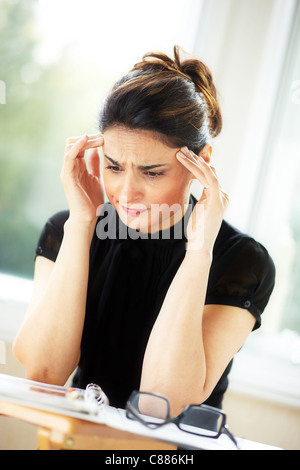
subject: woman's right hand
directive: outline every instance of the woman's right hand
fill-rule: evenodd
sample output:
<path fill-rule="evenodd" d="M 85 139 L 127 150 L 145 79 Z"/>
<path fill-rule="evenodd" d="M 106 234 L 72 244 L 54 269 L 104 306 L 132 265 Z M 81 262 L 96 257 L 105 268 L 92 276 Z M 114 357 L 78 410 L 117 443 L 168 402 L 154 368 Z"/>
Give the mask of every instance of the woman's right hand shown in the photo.
<path fill-rule="evenodd" d="M 94 135 L 68 138 L 66 144 L 63 165 L 61 172 L 61 180 L 67 199 L 70 211 L 70 218 L 81 224 L 90 224 L 97 220 L 97 210 L 98 206 L 104 203 L 104 189 L 100 173 L 100 159 L 98 151 L 98 147 L 102 146 L 104 142 L 103 135 L 99 133 Z M 85 162 L 85 151 L 88 150 L 87 157 Z"/>

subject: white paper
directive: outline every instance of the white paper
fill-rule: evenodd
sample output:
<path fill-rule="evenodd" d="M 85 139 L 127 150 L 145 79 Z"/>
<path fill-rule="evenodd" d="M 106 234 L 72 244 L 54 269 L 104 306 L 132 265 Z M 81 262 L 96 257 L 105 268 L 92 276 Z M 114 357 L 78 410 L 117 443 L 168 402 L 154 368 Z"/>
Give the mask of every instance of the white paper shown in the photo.
<path fill-rule="evenodd" d="M 106 405 L 99 406 L 98 404 L 87 402 L 83 399 L 77 400 L 69 400 L 67 393 L 68 389 L 64 387 L 41 383 L 6 375 L 0 374 L 0 400 L 7 401 L 27 406 L 33 408 L 60 414 L 96 423 L 108 425 L 113 428 L 171 443 L 183 448 L 213 450 L 236 450 L 236 447 L 229 437 L 223 434 L 217 439 L 193 435 L 183 431 L 179 430 L 175 424 L 170 423 L 156 429 L 150 429 L 137 421 L 127 418 L 125 410 L 116 408 Z M 277 448 L 246 440 L 237 438 L 240 450 L 274 450 L 279 448 Z M 84 396 L 84 390 L 76 389 L 81 394 Z"/>

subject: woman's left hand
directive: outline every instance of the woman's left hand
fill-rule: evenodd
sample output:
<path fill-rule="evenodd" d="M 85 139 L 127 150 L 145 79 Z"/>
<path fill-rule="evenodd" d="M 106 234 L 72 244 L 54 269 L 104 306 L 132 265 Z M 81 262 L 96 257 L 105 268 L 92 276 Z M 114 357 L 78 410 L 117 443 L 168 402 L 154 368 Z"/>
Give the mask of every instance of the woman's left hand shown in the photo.
<path fill-rule="evenodd" d="M 229 202 L 229 198 L 227 194 L 223 192 L 218 178 L 215 169 L 207 163 L 202 157 L 197 155 L 185 147 L 176 154 L 179 161 L 191 172 L 194 177 L 200 181 L 204 188 L 200 199 L 194 208 L 189 220 L 187 228 L 187 250 L 203 250 L 212 254 L 213 247 L 221 225 L 225 211 Z"/>

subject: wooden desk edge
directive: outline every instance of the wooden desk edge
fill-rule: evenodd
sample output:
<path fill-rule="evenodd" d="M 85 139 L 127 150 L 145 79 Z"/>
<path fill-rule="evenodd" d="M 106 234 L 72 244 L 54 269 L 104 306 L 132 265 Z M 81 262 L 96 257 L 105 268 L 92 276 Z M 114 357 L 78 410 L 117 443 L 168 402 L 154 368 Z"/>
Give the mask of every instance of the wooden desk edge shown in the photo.
<path fill-rule="evenodd" d="M 148 449 L 153 450 L 161 449 L 170 450 L 175 450 L 177 446 L 166 442 L 139 435 L 126 431 L 115 429 L 104 424 L 95 423 L 34 408 L 6 401 L 0 401 L 0 414 L 21 420 L 37 426 L 41 428 L 38 433 L 38 445 L 39 449 L 63 448 L 75 449 L 136 450 Z"/>

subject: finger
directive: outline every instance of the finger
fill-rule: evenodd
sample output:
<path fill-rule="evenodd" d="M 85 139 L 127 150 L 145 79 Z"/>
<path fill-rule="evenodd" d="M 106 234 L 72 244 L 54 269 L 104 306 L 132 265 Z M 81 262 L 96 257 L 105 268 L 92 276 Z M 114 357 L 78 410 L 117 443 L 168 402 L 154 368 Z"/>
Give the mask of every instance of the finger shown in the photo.
<path fill-rule="evenodd" d="M 197 165 L 200 167 L 204 174 L 207 180 L 208 184 L 208 187 L 212 185 L 216 187 L 219 186 L 219 182 L 215 168 L 208 164 L 202 157 L 197 155 L 186 147 L 182 147 L 184 148 L 180 149 L 186 156 L 190 157 L 193 161 L 197 162 Z"/>
<path fill-rule="evenodd" d="M 210 165 L 210 168 L 211 170 L 214 174 L 217 179 L 218 177 L 218 175 L 216 170 L 215 167 L 214 167 Z"/>
<path fill-rule="evenodd" d="M 215 177 L 215 180 L 218 185 L 219 189 L 222 190 L 222 186 L 217 172 L 215 168 L 216 167 L 210 166 L 211 170 L 213 173 Z"/>
<path fill-rule="evenodd" d="M 101 146 L 104 144 L 104 139 L 102 135 L 100 135 L 97 137 L 89 136 L 85 135 L 85 136 L 80 137 L 76 140 L 72 138 L 67 140 L 65 148 L 65 151 L 68 152 L 76 145 L 84 139 L 85 143 L 84 149 L 83 147 L 82 150 L 86 150 L 90 148 L 93 148 Z"/>
<path fill-rule="evenodd" d="M 102 146 L 104 142 L 104 138 L 102 137 L 101 137 L 93 139 L 87 138 L 86 145 L 85 149 L 97 147 Z M 67 143 L 65 148 L 66 148 L 67 151 L 71 149 L 76 143 L 81 140 L 81 137 L 78 141 L 72 142 Z"/>
<path fill-rule="evenodd" d="M 69 160 L 73 160 L 77 158 L 80 159 L 84 158 L 86 150 L 94 148 L 97 148 L 103 145 L 104 141 L 103 137 L 98 138 L 96 139 L 88 140 L 87 136 L 81 137 L 78 141 L 73 144 L 68 144 L 66 148 L 66 156 Z"/>
<path fill-rule="evenodd" d="M 78 139 L 79 140 L 72 144 L 67 145 L 66 150 L 66 160 L 74 160 L 78 157 L 80 158 L 84 157 L 84 152 L 86 144 L 88 140 L 88 136 L 86 135 L 85 135 Z"/>
<path fill-rule="evenodd" d="M 77 142 L 83 136 L 75 136 L 67 138 L 66 143 L 66 145 L 71 144 L 73 144 Z M 99 133 L 95 133 L 97 134 L 84 134 L 87 135 L 88 139 L 95 140 L 93 139 L 97 139 L 101 137 L 103 138 L 103 134 Z"/>
<path fill-rule="evenodd" d="M 226 195 L 226 193 L 222 191 L 221 194 L 222 192 L 222 196 L 225 201 L 225 204 L 228 205 L 230 201 L 230 199 L 228 195 L 227 193 Z"/>
<path fill-rule="evenodd" d="M 86 144 L 85 150 L 86 149 L 94 148 L 102 146 L 104 142 L 104 138 L 101 136 L 99 137 L 94 139 L 90 138 L 88 140 Z"/>
<path fill-rule="evenodd" d="M 87 154 L 87 163 L 90 173 L 99 178 L 100 176 L 100 159 L 99 155 L 98 150 L 97 148 L 93 148 L 89 150 Z"/>
<path fill-rule="evenodd" d="M 195 160 L 190 157 L 186 156 L 185 154 L 180 151 L 176 153 L 176 155 L 179 160 L 192 174 L 194 176 L 198 179 L 203 186 L 208 186 L 208 181 L 202 169 L 199 164 Z"/>

